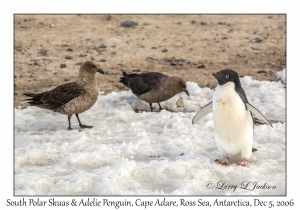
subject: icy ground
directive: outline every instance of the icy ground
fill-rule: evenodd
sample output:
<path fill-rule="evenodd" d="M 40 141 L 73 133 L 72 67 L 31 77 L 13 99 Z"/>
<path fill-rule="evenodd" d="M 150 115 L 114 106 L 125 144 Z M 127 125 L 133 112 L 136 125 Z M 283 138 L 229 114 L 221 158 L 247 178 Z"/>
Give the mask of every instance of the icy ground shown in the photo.
<path fill-rule="evenodd" d="M 256 124 L 254 130 L 254 147 L 258 149 L 253 155 L 246 167 L 238 166 L 234 163 L 241 159 L 232 155 L 230 164 L 226 166 L 214 163 L 215 159 L 220 157 L 214 138 L 214 127 L 211 113 L 205 117 L 196 124 L 192 126 L 192 119 L 198 110 L 212 100 L 213 90 L 199 87 L 195 83 L 187 82 L 187 86 L 190 93 L 189 97 L 184 93 L 179 94 L 166 102 L 161 103 L 162 107 L 172 111 L 149 112 L 149 105 L 141 101 L 129 91 L 116 92 L 106 95 L 100 94 L 97 102 L 91 109 L 79 115 L 83 124 L 95 126 L 94 128 L 81 130 L 74 115 L 72 119 L 72 131 L 67 131 L 68 124 L 67 117 L 50 111 L 34 107 L 30 107 L 23 110 L 15 108 L 15 195 L 22 195 L 285 195 L 285 169 L 286 165 L 285 152 L 285 134 L 286 130 L 285 113 L 285 85 L 281 82 L 256 81 L 247 76 L 240 80 L 250 103 L 260 110 L 268 119 L 273 121 L 273 128 L 266 125 Z M 181 95 L 185 104 L 183 108 L 176 108 L 176 102 Z M 263 189 L 254 189 L 255 183 Z M 247 190 L 241 188 L 241 184 L 245 187 L 248 182 Z M 154 104 L 155 110 L 159 107 Z M 133 110 L 145 110 L 139 112 Z"/>
<path fill-rule="evenodd" d="M 279 79 L 284 83 L 286 83 L 286 69 L 282 70 L 284 71 L 277 72 L 277 76 L 276 74 L 277 78 L 278 79 Z"/>

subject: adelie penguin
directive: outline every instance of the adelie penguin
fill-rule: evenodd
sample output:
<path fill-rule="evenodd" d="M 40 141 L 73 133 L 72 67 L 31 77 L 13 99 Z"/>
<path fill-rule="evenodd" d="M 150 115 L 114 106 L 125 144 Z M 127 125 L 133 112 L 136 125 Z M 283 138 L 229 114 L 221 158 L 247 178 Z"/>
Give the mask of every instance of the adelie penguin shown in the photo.
<path fill-rule="evenodd" d="M 215 136 L 217 147 L 220 152 L 224 157 L 214 160 L 222 164 L 228 164 L 229 160 L 228 155 L 233 155 L 235 156 L 240 155 L 243 159 L 236 164 L 243 166 L 246 166 L 252 154 L 253 132 L 253 121 L 252 114 L 259 118 L 272 127 L 271 123 L 266 118 L 263 114 L 248 102 L 245 92 L 241 86 L 238 75 L 234 70 L 227 69 L 211 74 L 219 81 L 213 96 L 213 101 L 208 104 L 195 115 L 192 122 L 194 124 L 206 115 L 212 112 L 214 124 Z"/>
<path fill-rule="evenodd" d="M 69 130 L 72 130 L 71 124 L 70 120 L 72 115 L 75 114 L 81 128 L 91 128 L 94 126 L 88 126 L 82 124 L 79 118 L 79 114 L 89 109 L 94 105 L 97 100 L 99 92 L 98 85 L 95 75 L 96 71 L 104 75 L 104 71 L 97 67 L 95 63 L 91 61 L 85 61 L 81 66 L 79 71 L 79 75 L 76 81 L 69 83 L 64 84 L 57 87 L 51 90 L 36 94 L 28 93 L 24 93 L 24 95 L 30 97 L 30 98 L 25 99 L 30 106 L 35 106 L 46 109 L 63 114 L 68 116 Z"/>

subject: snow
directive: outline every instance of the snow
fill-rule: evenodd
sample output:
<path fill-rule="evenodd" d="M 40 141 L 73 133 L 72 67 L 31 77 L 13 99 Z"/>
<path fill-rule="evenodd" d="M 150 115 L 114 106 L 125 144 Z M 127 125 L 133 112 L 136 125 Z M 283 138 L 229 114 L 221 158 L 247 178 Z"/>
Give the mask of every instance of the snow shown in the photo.
<path fill-rule="evenodd" d="M 230 156 L 230 164 L 225 166 L 213 162 L 221 156 L 215 144 L 212 114 L 207 115 L 196 124 L 192 126 L 192 119 L 198 110 L 212 100 L 213 90 L 199 87 L 194 82 L 187 82 L 187 87 L 190 93 L 189 98 L 185 93 L 181 93 L 169 100 L 161 103 L 162 108 L 167 109 L 159 112 L 149 112 L 149 105 L 136 97 L 129 91 L 115 92 L 105 95 L 101 92 L 95 105 L 89 110 L 80 115 L 81 123 L 88 125 L 94 125 L 93 129 L 82 129 L 78 126 L 77 119 L 73 116 L 71 120 L 74 130 L 67 131 L 68 123 L 67 116 L 35 107 L 29 107 L 25 109 L 15 109 L 15 195 L 285 195 L 286 165 L 285 135 L 286 131 L 285 112 L 285 85 L 281 82 L 257 81 L 248 76 L 241 78 L 241 83 L 247 95 L 248 101 L 259 110 L 270 120 L 274 120 L 273 128 L 266 125 L 255 125 L 253 147 L 259 150 L 253 154 L 246 168 L 235 164 L 241 157 Z M 252 189 L 256 181 L 259 185 L 276 186 L 276 189 Z M 175 104 L 179 97 L 183 97 L 184 107 L 178 109 Z M 239 188 L 248 182 L 248 190 Z M 154 111 L 158 111 L 158 105 L 153 103 Z M 234 190 L 231 186 L 238 186 Z"/>
<path fill-rule="evenodd" d="M 282 70 L 284 71 L 277 72 L 277 79 L 281 80 L 283 83 L 286 83 L 286 69 Z"/>

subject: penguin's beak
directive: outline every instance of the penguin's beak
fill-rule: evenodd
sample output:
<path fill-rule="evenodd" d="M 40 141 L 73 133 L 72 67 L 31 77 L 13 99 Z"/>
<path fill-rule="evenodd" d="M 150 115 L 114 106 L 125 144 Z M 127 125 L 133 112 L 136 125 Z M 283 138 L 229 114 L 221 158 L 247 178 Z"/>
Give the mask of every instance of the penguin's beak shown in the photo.
<path fill-rule="evenodd" d="M 218 73 L 219 72 L 216 72 L 212 73 L 213 76 L 216 77 Z"/>
<path fill-rule="evenodd" d="M 223 75 L 218 72 L 215 72 L 211 74 L 217 79 L 220 79 L 222 76 Z"/>
<path fill-rule="evenodd" d="M 186 88 L 184 91 L 189 97 L 190 94 Z"/>
<path fill-rule="evenodd" d="M 97 67 L 97 72 L 102 73 L 100 74 L 104 74 L 104 71 L 102 69 L 98 68 Z"/>

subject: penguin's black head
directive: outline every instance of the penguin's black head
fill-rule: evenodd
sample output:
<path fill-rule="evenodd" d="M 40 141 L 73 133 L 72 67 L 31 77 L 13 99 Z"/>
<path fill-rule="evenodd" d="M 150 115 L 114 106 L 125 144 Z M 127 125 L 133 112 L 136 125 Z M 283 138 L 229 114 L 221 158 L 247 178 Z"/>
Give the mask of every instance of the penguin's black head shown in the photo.
<path fill-rule="evenodd" d="M 218 71 L 220 72 L 212 73 L 212 75 L 218 80 L 218 84 L 221 85 L 223 85 L 227 83 L 228 82 L 232 82 L 236 84 L 234 85 L 240 85 L 240 83 L 238 75 L 234 70 L 226 69 L 222 70 Z"/>

